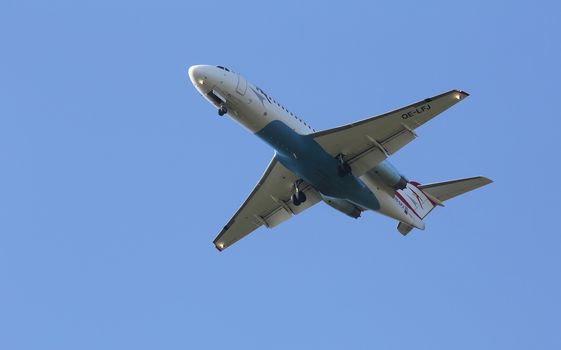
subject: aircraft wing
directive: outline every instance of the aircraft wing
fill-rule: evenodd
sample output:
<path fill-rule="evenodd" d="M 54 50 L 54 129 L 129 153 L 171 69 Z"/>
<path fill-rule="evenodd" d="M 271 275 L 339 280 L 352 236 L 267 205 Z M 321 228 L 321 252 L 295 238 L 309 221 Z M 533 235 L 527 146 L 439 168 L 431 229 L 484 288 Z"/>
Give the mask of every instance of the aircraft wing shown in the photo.
<path fill-rule="evenodd" d="M 311 135 L 327 152 L 334 156 L 342 154 L 351 167 L 354 176 L 360 176 L 386 158 L 400 149 L 411 141 L 417 136 L 414 130 L 469 95 L 468 93 L 458 90 L 453 90 L 442 94 L 426 99 L 397 110 L 339 127 L 319 132 Z"/>
<path fill-rule="evenodd" d="M 242 205 L 218 235 L 213 242 L 218 250 L 222 251 L 261 226 L 271 228 L 312 206 L 321 200 L 319 193 L 306 183 L 300 184 L 299 189 L 305 192 L 307 198 L 305 202 L 295 207 L 290 198 L 294 190 L 294 185 L 297 177 L 273 157 L 265 172 L 251 193 Z"/>

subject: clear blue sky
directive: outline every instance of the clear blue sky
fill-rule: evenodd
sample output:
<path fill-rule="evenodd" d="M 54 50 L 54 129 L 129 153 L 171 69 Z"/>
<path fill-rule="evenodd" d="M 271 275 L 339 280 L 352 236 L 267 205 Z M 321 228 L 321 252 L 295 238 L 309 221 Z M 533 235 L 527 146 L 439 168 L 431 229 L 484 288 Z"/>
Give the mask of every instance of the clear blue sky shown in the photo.
<path fill-rule="evenodd" d="M 345 2 L 337 7 L 320 2 L 264 2 L 20 1 L 7 0 L 0 9 L 0 349 L 342 349 L 561 349 L 561 266 L 559 116 L 561 58 L 558 2 L 486 1 L 402 1 L 386 4 Z M 391 159 L 409 178 L 423 183 L 484 174 L 496 183 L 450 202 L 427 218 L 427 230 L 400 237 L 392 220 L 370 213 L 355 221 L 322 204 L 270 231 L 263 228 L 221 254 L 210 243 L 257 182 L 273 151 L 230 119 L 216 117 L 216 111 L 195 92 L 186 75 L 190 64 L 222 64 L 240 72 L 319 130 L 381 113 L 457 87 L 472 93 L 469 98 L 418 130 L 419 138 Z"/>

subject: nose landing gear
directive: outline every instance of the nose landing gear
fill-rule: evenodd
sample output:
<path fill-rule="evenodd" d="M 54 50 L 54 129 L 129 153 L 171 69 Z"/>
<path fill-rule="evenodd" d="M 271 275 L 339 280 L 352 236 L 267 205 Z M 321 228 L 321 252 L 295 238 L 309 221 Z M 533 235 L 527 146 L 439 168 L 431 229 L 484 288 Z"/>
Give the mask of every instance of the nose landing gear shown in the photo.
<path fill-rule="evenodd" d="M 296 206 L 299 206 L 300 204 L 305 202 L 307 198 L 306 197 L 305 193 L 299 189 L 299 186 L 302 182 L 302 180 L 298 180 L 295 184 L 295 193 L 292 194 L 291 199 L 292 203 Z"/>
<path fill-rule="evenodd" d="M 225 115 L 228 111 L 226 107 L 227 106 L 221 105 L 219 109 L 218 108 L 218 112 L 219 116 L 221 116 Z"/>

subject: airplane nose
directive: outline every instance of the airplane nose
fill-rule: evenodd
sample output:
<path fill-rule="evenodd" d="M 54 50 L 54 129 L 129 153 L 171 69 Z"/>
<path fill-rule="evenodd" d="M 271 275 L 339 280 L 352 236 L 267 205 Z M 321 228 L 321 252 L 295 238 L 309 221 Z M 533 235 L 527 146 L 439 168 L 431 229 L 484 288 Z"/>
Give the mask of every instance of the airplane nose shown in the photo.
<path fill-rule="evenodd" d="M 193 65 L 195 66 L 191 66 L 188 70 L 188 74 L 191 81 L 194 86 L 199 87 L 203 85 L 206 78 L 205 73 L 205 65 Z"/>

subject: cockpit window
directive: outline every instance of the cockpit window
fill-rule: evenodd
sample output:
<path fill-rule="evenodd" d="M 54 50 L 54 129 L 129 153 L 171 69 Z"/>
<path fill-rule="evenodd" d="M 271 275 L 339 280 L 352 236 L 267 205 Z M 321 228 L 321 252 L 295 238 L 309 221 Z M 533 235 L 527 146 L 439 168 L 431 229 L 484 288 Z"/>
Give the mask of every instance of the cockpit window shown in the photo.
<path fill-rule="evenodd" d="M 217 68 L 230 72 L 231 71 L 227 68 L 222 66 L 217 66 Z"/>

